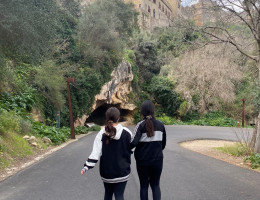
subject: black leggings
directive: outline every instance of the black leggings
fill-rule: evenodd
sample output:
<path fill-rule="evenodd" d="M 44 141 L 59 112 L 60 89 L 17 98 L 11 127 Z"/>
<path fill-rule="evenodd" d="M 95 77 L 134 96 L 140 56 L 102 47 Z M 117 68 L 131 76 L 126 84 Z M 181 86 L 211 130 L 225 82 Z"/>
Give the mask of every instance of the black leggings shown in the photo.
<path fill-rule="evenodd" d="M 160 182 L 160 178 L 162 170 L 163 165 L 163 161 L 158 161 L 157 163 L 152 165 L 147 166 L 139 165 L 137 162 L 137 170 L 139 178 L 140 184 L 140 196 L 141 200 L 148 200 L 148 192 L 149 184 L 151 187 L 153 196 L 153 200 L 160 200 L 161 198 Z"/>
<path fill-rule="evenodd" d="M 105 193 L 104 200 L 112 200 L 113 195 L 114 193 L 115 199 L 116 200 L 124 200 L 124 192 L 126 185 L 127 181 L 123 182 L 117 183 L 105 183 L 104 181 Z"/>

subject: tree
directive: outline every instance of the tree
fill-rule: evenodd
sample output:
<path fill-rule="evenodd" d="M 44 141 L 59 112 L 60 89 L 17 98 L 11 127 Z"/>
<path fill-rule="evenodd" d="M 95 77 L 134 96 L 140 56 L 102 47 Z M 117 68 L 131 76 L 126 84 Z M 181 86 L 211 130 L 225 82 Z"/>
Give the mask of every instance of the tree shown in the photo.
<path fill-rule="evenodd" d="M 82 15 L 79 20 L 77 39 L 78 43 L 80 47 L 80 51 L 83 58 L 91 58 L 100 62 L 108 61 L 115 57 L 121 57 L 123 50 L 125 46 L 124 44 L 132 34 L 134 30 L 137 25 L 137 14 L 135 10 L 131 4 L 126 4 L 119 0 L 98 0 L 85 7 L 82 12 Z"/>
<path fill-rule="evenodd" d="M 62 109 L 61 108 L 65 105 L 65 100 L 63 94 L 63 92 L 66 88 L 66 83 L 64 75 L 64 71 L 60 69 L 60 67 L 56 65 L 53 61 L 49 60 L 47 60 L 40 65 L 36 70 L 35 81 L 36 86 L 37 85 L 38 89 L 46 99 L 47 99 L 48 103 L 52 104 L 57 111 Z"/>
<path fill-rule="evenodd" d="M 200 8 L 203 14 L 203 10 L 220 10 L 221 14 L 215 23 L 210 22 L 205 24 L 199 29 L 203 34 L 207 35 L 209 39 L 208 43 L 214 43 L 212 44 L 222 43 L 226 43 L 233 46 L 240 53 L 256 63 L 258 70 L 258 85 L 260 85 L 260 5 L 260 0 L 216 0 L 218 1 L 211 0 L 202 5 Z M 260 152 L 260 107 L 259 109 L 257 135 L 256 137 L 255 152 Z M 247 44 L 243 44 L 243 33 L 248 33 L 246 34 L 250 37 L 246 39 Z M 239 26 L 243 28 L 243 32 L 238 32 L 234 27 Z"/>
<path fill-rule="evenodd" d="M 219 44 L 216 46 L 210 45 L 186 53 L 172 62 L 169 67 L 165 66 L 161 71 L 161 73 L 165 73 L 174 80 L 177 82 L 176 91 L 181 92 L 186 99 L 192 104 L 191 100 L 195 97 L 198 98 L 198 106 L 201 113 L 210 111 L 214 111 L 220 108 L 219 103 L 220 101 L 225 102 L 232 102 L 235 98 L 235 88 L 236 82 L 242 78 L 242 72 L 236 63 L 230 59 L 232 56 L 232 48 L 226 45 Z"/>
<path fill-rule="evenodd" d="M 159 74 L 160 70 L 160 61 L 159 63 L 157 52 L 155 43 L 152 41 L 148 41 L 141 38 L 138 42 L 135 52 L 136 59 L 136 63 L 139 69 L 139 74 L 141 74 L 141 82 L 149 82 L 152 78 L 155 75 Z"/>
<path fill-rule="evenodd" d="M 161 104 L 165 113 L 170 116 L 175 116 L 177 115 L 177 111 L 182 101 L 181 96 L 180 98 L 179 94 L 174 91 L 174 83 L 169 79 L 165 77 L 158 76 L 154 76 L 152 79 L 150 84 L 147 89 L 154 97 L 157 103 Z"/>
<path fill-rule="evenodd" d="M 51 43 L 57 38 L 57 29 L 61 28 L 60 18 L 58 17 L 60 13 L 61 9 L 60 8 L 55 0 L 48 0 L 44 1 L 38 0 L 1 0 L 0 5 L 0 50 L 4 56 L 9 58 L 14 61 L 21 60 L 21 58 L 26 62 L 30 61 L 34 61 L 41 58 L 50 50 Z"/>

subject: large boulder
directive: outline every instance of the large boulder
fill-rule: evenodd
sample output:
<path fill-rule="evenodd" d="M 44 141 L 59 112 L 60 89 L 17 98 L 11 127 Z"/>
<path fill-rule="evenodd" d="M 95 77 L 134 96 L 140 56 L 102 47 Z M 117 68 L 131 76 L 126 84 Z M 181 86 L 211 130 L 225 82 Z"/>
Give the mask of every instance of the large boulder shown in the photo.
<path fill-rule="evenodd" d="M 125 60 L 121 60 L 123 61 L 115 68 L 111 74 L 111 80 L 102 86 L 101 90 L 99 94 L 95 96 L 95 100 L 93 105 L 92 108 L 92 112 L 96 110 L 98 108 L 105 105 L 114 105 L 118 107 L 119 109 L 126 110 L 130 113 L 134 113 L 135 108 L 137 107 L 133 104 L 129 103 L 129 99 L 128 96 L 132 89 L 131 83 L 132 83 L 134 76 L 132 72 L 132 67 L 130 63 Z M 83 115 L 82 117 L 77 119 L 74 125 L 77 126 L 84 126 L 85 122 L 88 117 L 87 115 Z M 127 120 L 131 118 L 131 116 L 126 116 Z"/>
<path fill-rule="evenodd" d="M 93 106 L 92 105 L 92 110 L 96 109 L 100 106 L 104 104 L 110 104 L 119 105 L 119 108 L 133 111 L 137 107 L 133 104 L 129 103 L 129 99 L 128 96 L 129 94 L 132 90 L 131 83 L 133 80 L 134 76 L 132 72 L 132 68 L 131 64 L 124 60 L 119 64 L 119 66 L 118 67 L 114 69 L 111 75 L 111 81 L 102 86 L 102 88 L 99 94 L 95 96 L 95 102 Z"/>

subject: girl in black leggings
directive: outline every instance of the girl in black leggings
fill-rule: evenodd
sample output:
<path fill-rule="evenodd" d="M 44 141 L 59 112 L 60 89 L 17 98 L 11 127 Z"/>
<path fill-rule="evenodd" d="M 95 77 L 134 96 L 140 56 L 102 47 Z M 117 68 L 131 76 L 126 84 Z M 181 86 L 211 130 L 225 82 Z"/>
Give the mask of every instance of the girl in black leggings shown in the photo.
<path fill-rule="evenodd" d="M 104 200 L 112 200 L 113 194 L 116 200 L 124 200 L 124 192 L 126 184 L 130 174 L 131 154 L 130 144 L 132 136 L 131 131 L 118 123 L 120 117 L 120 113 L 118 109 L 114 107 L 110 107 L 106 112 L 106 125 L 97 135 L 95 139 L 92 152 L 85 163 L 84 167 L 81 171 L 82 175 L 90 169 L 93 168 L 100 158 L 100 172 L 101 178 L 104 183 L 105 191 Z"/>
<path fill-rule="evenodd" d="M 133 133 L 134 137 L 131 143 L 131 148 L 136 147 L 134 154 L 135 156 L 138 174 L 141 188 L 140 189 L 140 196 L 141 200 L 148 200 L 148 189 L 150 184 L 152 190 L 153 196 L 153 200 L 161 200 L 160 178 L 163 166 L 163 150 L 166 144 L 166 133 L 164 125 L 159 121 L 155 119 L 154 114 L 154 107 L 153 103 L 149 100 L 142 103 L 141 109 L 141 113 L 145 118 L 137 124 Z"/>

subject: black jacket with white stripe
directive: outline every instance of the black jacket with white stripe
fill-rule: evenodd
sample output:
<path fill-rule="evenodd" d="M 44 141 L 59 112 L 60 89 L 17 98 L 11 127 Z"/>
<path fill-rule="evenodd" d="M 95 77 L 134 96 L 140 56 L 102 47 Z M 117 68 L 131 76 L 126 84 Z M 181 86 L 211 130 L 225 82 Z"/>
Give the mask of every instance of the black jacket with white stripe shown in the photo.
<path fill-rule="evenodd" d="M 154 127 L 154 136 L 150 137 L 147 136 L 146 129 L 146 120 L 139 122 L 135 128 L 133 135 L 133 139 L 131 143 L 131 148 L 137 147 L 136 148 L 134 153 L 137 164 L 144 165 L 148 165 L 153 164 L 159 161 L 159 160 L 163 160 L 163 154 L 162 150 L 165 148 L 166 144 L 166 132 L 163 123 L 153 118 L 150 120 L 152 120 Z"/>
<path fill-rule="evenodd" d="M 97 135 L 94 141 L 93 149 L 88 159 L 84 165 L 85 172 L 90 169 L 93 168 L 100 158 L 100 174 L 103 181 L 109 183 L 115 183 L 127 181 L 129 178 L 130 173 L 131 155 L 130 143 L 132 138 L 132 132 L 128 129 L 119 124 L 115 127 L 117 131 L 114 138 L 110 140 L 107 145 L 106 142 L 107 136 L 104 134 L 106 129 L 102 128 L 101 130 Z"/>

